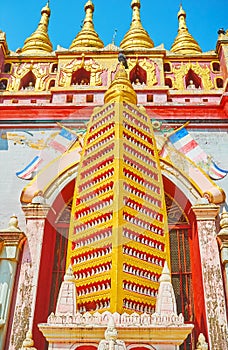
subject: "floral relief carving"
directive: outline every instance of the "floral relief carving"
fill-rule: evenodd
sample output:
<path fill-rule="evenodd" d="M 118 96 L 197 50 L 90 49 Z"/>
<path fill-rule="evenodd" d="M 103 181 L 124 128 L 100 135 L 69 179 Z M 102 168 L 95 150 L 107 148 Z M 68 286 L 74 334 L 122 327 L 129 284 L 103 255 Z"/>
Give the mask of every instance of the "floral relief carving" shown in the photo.
<path fill-rule="evenodd" d="M 147 86 L 153 86 L 157 84 L 156 70 L 155 63 L 150 59 L 145 59 L 147 58 L 142 59 L 138 59 L 138 58 L 136 59 L 128 59 L 128 64 L 129 68 L 128 72 L 130 73 L 131 71 L 135 66 L 137 64 L 146 71 L 147 75 Z"/>
<path fill-rule="evenodd" d="M 62 65 L 60 69 L 59 80 L 59 84 L 60 86 L 69 87 L 71 84 L 72 73 L 82 68 L 83 68 L 87 71 L 90 72 L 90 85 L 93 86 L 98 86 L 102 85 L 102 81 L 101 76 L 103 69 L 101 65 L 92 59 L 88 60 L 85 60 L 83 56 L 80 60 L 76 59 L 73 60 Z"/>
<path fill-rule="evenodd" d="M 208 66 L 201 66 L 197 61 L 195 64 L 191 63 L 184 64 L 182 63 L 180 67 L 173 67 L 174 78 L 173 87 L 174 89 L 181 90 L 185 89 L 184 78 L 184 76 L 188 73 L 190 69 L 194 72 L 202 79 L 203 89 L 208 90 L 212 89 L 214 86 L 210 76 L 210 70 Z"/>

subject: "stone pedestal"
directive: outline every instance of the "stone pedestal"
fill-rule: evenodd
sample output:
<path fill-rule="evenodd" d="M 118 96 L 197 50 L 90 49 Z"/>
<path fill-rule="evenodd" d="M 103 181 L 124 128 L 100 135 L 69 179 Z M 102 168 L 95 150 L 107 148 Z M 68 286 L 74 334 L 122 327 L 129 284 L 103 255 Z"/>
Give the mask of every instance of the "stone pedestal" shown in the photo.
<path fill-rule="evenodd" d="M 8 228 L 0 231 L 0 349 L 5 349 L 5 341 L 7 330 L 9 326 L 9 321 L 10 307 L 12 303 L 12 298 L 14 287 L 17 268 L 20 257 L 21 250 L 23 243 L 26 240 L 25 235 L 18 227 L 18 222 L 16 216 L 12 216 L 10 220 Z"/>
<path fill-rule="evenodd" d="M 214 350 L 228 350 L 227 333 L 227 318 L 225 306 L 225 299 L 219 252 L 216 234 L 216 228 L 215 221 L 220 207 L 213 204 L 200 204 L 192 207 L 193 210 L 196 216 L 198 231 L 200 255 L 201 257 L 202 275 L 204 290 L 205 303 L 206 317 L 208 329 L 208 335 L 209 349 Z"/>
<path fill-rule="evenodd" d="M 26 333 L 29 329 L 33 329 L 33 325 L 35 306 L 37 293 L 40 265 L 44 231 L 45 220 L 50 207 L 44 204 L 35 203 L 22 207 L 26 218 L 26 232 L 27 240 L 24 247 L 20 271 L 15 309 L 9 344 L 9 350 L 14 350 L 19 349 L 22 345 L 23 341 L 26 337 Z"/>

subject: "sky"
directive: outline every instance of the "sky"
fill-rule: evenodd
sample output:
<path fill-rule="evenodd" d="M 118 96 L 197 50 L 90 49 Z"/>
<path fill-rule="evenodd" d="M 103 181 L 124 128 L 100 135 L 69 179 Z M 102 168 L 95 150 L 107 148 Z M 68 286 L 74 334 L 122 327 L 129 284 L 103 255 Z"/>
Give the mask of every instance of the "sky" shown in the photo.
<path fill-rule="evenodd" d="M 228 28 L 228 0 L 220 0 L 217 2 L 210 0 L 182 0 L 182 5 L 187 15 L 187 24 L 189 31 L 197 41 L 204 53 L 215 49 L 218 36 L 217 32 L 222 26 L 226 31 Z M 23 46 L 25 39 L 32 34 L 37 27 L 41 16 L 40 12 L 42 8 L 46 4 L 47 0 L 13 0 L 7 1 L 1 0 L 0 11 L 0 29 L 5 32 L 9 49 L 14 51 L 18 48 Z M 169 50 L 177 34 L 178 26 L 177 14 L 179 10 L 181 0 L 141 0 L 141 19 L 143 26 L 147 31 L 154 42 L 155 47 L 164 44 L 165 49 Z M 82 22 L 85 14 L 84 7 L 86 0 L 50 0 L 51 15 L 49 25 L 49 36 L 53 45 L 53 49 L 56 50 L 58 45 L 64 48 L 68 49 L 76 35 L 80 31 Z M 131 0 L 93 0 L 95 8 L 94 17 L 94 23 L 95 29 L 105 46 L 112 42 L 115 30 L 117 30 L 115 40 L 117 47 L 130 27 L 132 15 Z"/>

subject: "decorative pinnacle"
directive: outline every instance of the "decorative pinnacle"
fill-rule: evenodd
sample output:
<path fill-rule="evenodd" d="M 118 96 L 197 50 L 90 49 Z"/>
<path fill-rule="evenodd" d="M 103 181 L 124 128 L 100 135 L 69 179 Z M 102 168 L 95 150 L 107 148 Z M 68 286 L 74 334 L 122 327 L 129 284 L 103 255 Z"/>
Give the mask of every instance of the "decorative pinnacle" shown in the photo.
<path fill-rule="evenodd" d="M 141 22 L 140 15 L 140 6 L 141 8 L 140 0 L 133 0 L 131 4 L 131 6 L 133 11 L 132 20 L 132 25 L 135 22 Z"/>
<path fill-rule="evenodd" d="M 153 48 L 154 44 L 146 30 L 143 28 L 140 17 L 140 6 L 141 8 L 140 0 L 132 0 L 131 5 L 133 11 L 132 15 L 132 19 L 129 31 L 126 33 L 120 45 L 121 49 L 146 49 Z"/>
<path fill-rule="evenodd" d="M 8 228 L 3 230 L 0 230 L 0 232 L 11 232 L 11 233 L 15 232 L 20 233 L 21 231 L 19 227 L 18 226 L 18 219 L 16 215 L 14 213 L 10 218 L 8 226 Z"/>
<path fill-rule="evenodd" d="M 75 278 L 73 272 L 72 266 L 70 264 L 64 276 L 64 281 L 70 281 L 68 282 L 73 281 L 75 280 Z"/>
<path fill-rule="evenodd" d="M 84 48 L 88 47 L 97 48 L 103 48 L 104 46 L 103 42 L 100 39 L 98 35 L 94 29 L 93 18 L 94 7 L 93 2 L 90 0 L 88 1 L 87 1 L 84 7 L 85 13 L 85 17 L 83 21 L 83 25 L 81 30 L 73 41 L 70 47 L 71 50 L 76 50 L 79 48 Z"/>
<path fill-rule="evenodd" d="M 183 9 L 181 4 L 180 6 L 180 9 L 178 13 L 179 26 L 179 30 L 187 29 L 186 20 L 186 13 Z"/>
<path fill-rule="evenodd" d="M 170 271 L 168 267 L 167 261 L 165 261 L 164 267 L 162 273 L 162 274 L 159 281 L 160 283 L 163 282 L 170 282 L 171 284 L 171 278 Z"/>

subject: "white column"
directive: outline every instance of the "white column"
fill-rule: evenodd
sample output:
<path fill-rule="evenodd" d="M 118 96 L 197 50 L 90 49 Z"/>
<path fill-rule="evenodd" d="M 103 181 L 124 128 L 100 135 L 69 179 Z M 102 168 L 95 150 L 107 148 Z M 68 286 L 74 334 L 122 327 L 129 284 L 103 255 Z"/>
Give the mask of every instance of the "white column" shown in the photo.
<path fill-rule="evenodd" d="M 11 330 L 9 345 L 9 350 L 16 350 L 20 348 L 26 336 L 27 331 L 33 329 L 33 325 L 35 306 L 38 286 L 38 282 L 42 249 L 44 233 L 45 220 L 50 207 L 48 205 L 36 203 L 38 204 L 30 204 L 22 207 L 26 218 L 26 232 L 27 240 L 24 247 L 20 272 L 13 322 Z"/>
<path fill-rule="evenodd" d="M 216 236 L 216 226 L 215 222 L 220 207 L 213 204 L 199 204 L 192 207 L 193 210 L 196 216 L 198 232 L 200 253 L 201 259 L 202 275 L 204 291 L 206 318 L 208 330 L 208 334 L 209 350 L 228 350 L 227 333 L 227 318 L 225 304 L 225 296 L 220 260 L 218 245 Z"/>

